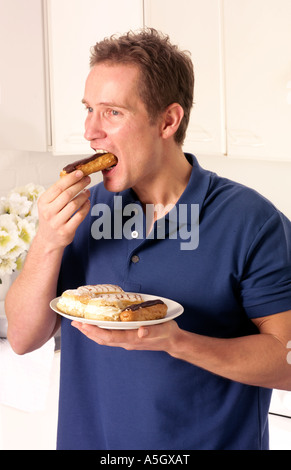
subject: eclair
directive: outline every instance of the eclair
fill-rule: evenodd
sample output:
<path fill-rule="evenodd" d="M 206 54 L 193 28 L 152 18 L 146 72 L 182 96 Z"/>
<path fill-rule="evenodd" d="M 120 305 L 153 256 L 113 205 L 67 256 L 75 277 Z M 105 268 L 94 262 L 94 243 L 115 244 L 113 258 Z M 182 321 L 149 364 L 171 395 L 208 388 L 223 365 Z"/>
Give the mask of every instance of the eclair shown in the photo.
<path fill-rule="evenodd" d="M 81 170 L 84 174 L 86 176 L 96 172 L 111 168 L 116 165 L 118 161 L 116 156 L 111 153 L 105 152 L 103 153 L 97 153 L 94 155 L 71 163 L 64 167 L 60 174 L 61 177 L 76 170 Z"/>
<path fill-rule="evenodd" d="M 95 285 L 87 285 L 81 286 L 77 288 L 77 291 L 82 294 L 86 294 L 92 296 L 96 296 L 102 294 L 107 294 L 120 293 L 124 292 L 122 288 L 116 285 L 110 284 L 99 284 Z"/>
<path fill-rule="evenodd" d="M 168 307 L 162 300 L 157 298 L 152 300 L 145 301 L 142 295 L 137 293 L 124 292 L 122 288 L 117 285 L 111 284 L 99 284 L 95 285 L 84 285 L 77 288 L 64 291 L 57 301 L 57 307 L 59 311 L 75 317 L 86 319 L 102 321 L 115 321 L 128 322 L 158 320 L 164 318 L 167 313 Z"/>
<path fill-rule="evenodd" d="M 120 314 L 120 321 L 126 322 L 129 321 L 147 321 L 161 319 L 165 317 L 167 313 L 167 306 L 160 298 L 155 300 L 151 300 L 129 306 L 126 307 Z"/>
<path fill-rule="evenodd" d="M 84 318 L 84 311 L 86 304 L 91 300 L 91 296 L 85 293 L 81 293 L 76 289 L 71 289 L 63 292 L 62 296 L 59 299 L 57 303 L 57 307 L 60 311 L 69 315 L 75 316 L 77 317 Z"/>
<path fill-rule="evenodd" d="M 59 299 L 57 304 L 57 308 L 62 312 L 74 316 L 84 318 L 85 307 L 88 302 L 93 298 L 97 296 L 112 293 L 120 293 L 119 294 L 124 292 L 122 288 L 116 285 L 108 284 L 98 284 L 96 285 L 87 285 L 81 286 L 76 289 L 71 289 L 64 291 Z"/>
<path fill-rule="evenodd" d="M 115 294 L 102 294 L 94 298 L 91 298 L 84 308 L 84 319 L 90 319 L 104 321 L 119 321 L 119 316 L 125 307 L 131 306 L 134 304 L 140 303 L 143 299 L 140 294 L 126 293 L 117 293 Z"/>

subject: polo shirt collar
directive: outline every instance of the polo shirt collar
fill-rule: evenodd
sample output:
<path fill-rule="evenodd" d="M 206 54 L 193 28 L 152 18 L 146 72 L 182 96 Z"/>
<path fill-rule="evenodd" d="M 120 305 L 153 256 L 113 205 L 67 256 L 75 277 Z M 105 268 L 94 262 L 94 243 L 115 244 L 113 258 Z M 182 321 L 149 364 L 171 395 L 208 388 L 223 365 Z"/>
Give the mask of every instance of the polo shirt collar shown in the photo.
<path fill-rule="evenodd" d="M 178 204 L 199 204 L 199 214 L 202 208 L 209 189 L 211 178 L 211 172 L 202 168 L 198 162 L 197 158 L 193 155 L 185 152 L 185 156 L 192 166 L 192 170 L 190 178 L 188 184 L 177 203 Z"/>

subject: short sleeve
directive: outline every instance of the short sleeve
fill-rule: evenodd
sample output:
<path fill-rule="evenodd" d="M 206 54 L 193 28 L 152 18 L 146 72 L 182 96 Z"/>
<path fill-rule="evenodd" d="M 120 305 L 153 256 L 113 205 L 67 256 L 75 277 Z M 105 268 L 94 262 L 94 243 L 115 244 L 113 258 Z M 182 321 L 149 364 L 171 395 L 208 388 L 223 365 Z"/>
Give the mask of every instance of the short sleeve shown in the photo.
<path fill-rule="evenodd" d="M 244 274 L 241 283 L 241 299 L 243 307 L 250 318 L 260 317 L 282 312 L 291 309 L 291 222 L 282 214 L 278 211 L 275 211 L 262 226 L 256 235 L 247 253 Z"/>

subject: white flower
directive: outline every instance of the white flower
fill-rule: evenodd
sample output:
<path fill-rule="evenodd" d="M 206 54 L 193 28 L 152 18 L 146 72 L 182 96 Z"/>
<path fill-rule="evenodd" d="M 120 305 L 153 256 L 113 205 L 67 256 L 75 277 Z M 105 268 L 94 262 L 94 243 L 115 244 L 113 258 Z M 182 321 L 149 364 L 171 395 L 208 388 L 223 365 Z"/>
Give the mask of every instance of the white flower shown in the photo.
<path fill-rule="evenodd" d="M 9 253 L 17 245 L 18 241 L 18 229 L 15 218 L 10 216 L 9 214 L 2 214 L 0 217 L 0 257 L 6 257 Z"/>
<path fill-rule="evenodd" d="M 27 185 L 13 189 L 8 195 L 9 196 L 10 194 L 17 193 L 21 196 L 23 196 L 32 202 L 36 202 L 41 194 L 44 192 L 44 188 L 42 186 L 33 184 L 34 183 L 32 183 L 27 184 Z"/>
<path fill-rule="evenodd" d="M 19 238 L 24 244 L 25 248 L 28 249 L 36 233 L 36 226 L 34 223 L 27 221 L 29 220 L 22 219 L 18 217 L 17 223 Z"/>
<path fill-rule="evenodd" d="M 6 199 L 5 197 L 1 197 L 0 200 L 0 215 L 6 213 L 5 209 Z"/>
<path fill-rule="evenodd" d="M 10 274 L 17 269 L 21 269 L 23 263 L 27 252 L 36 233 L 38 222 L 37 200 L 44 190 L 41 186 L 30 183 L 25 186 L 13 189 L 6 197 L 0 197 L 0 284 L 1 278 L 4 274 Z"/>
<path fill-rule="evenodd" d="M 32 202 L 30 201 L 25 197 L 17 193 L 11 193 L 11 194 L 7 196 L 6 200 L 2 202 L 2 206 L 4 210 L 4 213 L 11 214 L 19 215 L 21 217 L 25 217 L 29 215 L 31 210 L 32 204 Z"/>
<path fill-rule="evenodd" d="M 8 259 L 0 259 L 0 279 L 6 274 L 10 275 L 17 269 L 17 265 L 14 260 Z"/>

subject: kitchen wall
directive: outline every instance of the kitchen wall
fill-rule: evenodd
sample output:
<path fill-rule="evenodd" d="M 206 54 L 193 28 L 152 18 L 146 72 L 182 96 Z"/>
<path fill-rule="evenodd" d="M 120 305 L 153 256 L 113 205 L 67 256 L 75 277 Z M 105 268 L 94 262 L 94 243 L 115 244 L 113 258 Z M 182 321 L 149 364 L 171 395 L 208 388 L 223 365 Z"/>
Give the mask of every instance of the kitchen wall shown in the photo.
<path fill-rule="evenodd" d="M 5 150 L 0 149 L 0 196 L 4 196 L 8 191 L 17 186 L 20 186 L 31 182 L 33 183 L 42 185 L 47 188 L 57 180 L 60 171 L 65 164 L 70 161 L 72 157 L 68 156 L 60 156 L 56 157 L 49 152 L 29 152 L 10 150 L 9 149 Z"/>
<path fill-rule="evenodd" d="M 272 201 L 275 205 L 291 219 L 291 162 L 277 162 L 258 160 L 244 159 L 240 159 L 218 156 L 203 156 L 196 153 L 201 165 L 218 173 L 219 174 L 243 183 L 257 190 L 266 197 Z M 36 183 L 48 187 L 55 182 L 62 167 L 73 159 L 74 161 L 78 157 L 64 156 L 55 156 L 50 153 L 26 152 L 7 150 L 0 150 L 0 196 L 4 196 L 9 190 L 16 186 L 23 185 L 30 182 Z M 92 183 L 96 183 L 100 180 L 100 176 L 94 175 L 92 178 Z"/>

